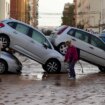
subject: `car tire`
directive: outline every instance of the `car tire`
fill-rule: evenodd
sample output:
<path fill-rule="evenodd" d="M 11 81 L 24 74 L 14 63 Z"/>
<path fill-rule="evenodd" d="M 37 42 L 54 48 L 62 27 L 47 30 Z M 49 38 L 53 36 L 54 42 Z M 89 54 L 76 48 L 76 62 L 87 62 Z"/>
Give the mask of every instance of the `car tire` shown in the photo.
<path fill-rule="evenodd" d="M 67 47 L 64 42 L 60 44 L 59 44 L 57 48 L 58 51 L 63 55 L 65 55 L 67 50 Z"/>
<path fill-rule="evenodd" d="M 45 65 L 42 65 L 43 69 L 48 73 L 60 73 L 61 69 L 61 65 L 59 61 L 56 59 L 51 59 L 47 61 Z"/>
<path fill-rule="evenodd" d="M 99 66 L 98 67 L 101 72 L 105 72 L 105 67 Z"/>
<path fill-rule="evenodd" d="M 0 41 L 2 42 L 3 46 L 2 50 L 4 50 L 9 47 L 10 43 L 10 40 L 8 36 L 3 34 L 0 34 Z"/>
<path fill-rule="evenodd" d="M 7 72 L 8 70 L 8 66 L 6 61 L 2 59 L 0 59 L 0 74 L 3 74 Z"/>

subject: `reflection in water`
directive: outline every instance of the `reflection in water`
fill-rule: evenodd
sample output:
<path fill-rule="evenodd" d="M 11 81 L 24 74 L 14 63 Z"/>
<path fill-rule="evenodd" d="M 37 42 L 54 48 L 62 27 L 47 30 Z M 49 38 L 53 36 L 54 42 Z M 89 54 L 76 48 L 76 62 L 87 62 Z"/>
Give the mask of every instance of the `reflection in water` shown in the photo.
<path fill-rule="evenodd" d="M 25 79 L 32 80 L 42 80 L 43 78 L 43 73 L 31 73 L 27 74 L 23 74 L 22 73 L 21 78 L 27 80 Z"/>

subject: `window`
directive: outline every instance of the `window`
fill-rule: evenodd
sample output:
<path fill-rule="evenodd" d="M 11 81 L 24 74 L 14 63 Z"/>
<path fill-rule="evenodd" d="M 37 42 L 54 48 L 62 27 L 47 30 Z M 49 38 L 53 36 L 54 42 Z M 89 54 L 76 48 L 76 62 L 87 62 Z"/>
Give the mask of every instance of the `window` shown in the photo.
<path fill-rule="evenodd" d="M 79 30 L 78 29 L 75 33 L 75 37 L 83 41 L 88 43 L 89 37 L 90 35 L 89 34 Z"/>
<path fill-rule="evenodd" d="M 27 35 L 29 31 L 29 28 L 26 26 L 22 24 L 17 24 L 16 29 L 18 31 L 22 33 Z"/>
<path fill-rule="evenodd" d="M 67 34 L 71 36 L 75 36 L 74 35 L 75 30 L 74 29 L 70 29 L 72 30 L 69 30 Z"/>
<path fill-rule="evenodd" d="M 98 38 L 94 36 L 91 36 L 91 40 L 90 43 L 94 46 L 102 49 L 105 50 L 105 44 Z"/>
<path fill-rule="evenodd" d="M 39 32 L 35 30 L 33 30 L 32 34 L 32 38 L 36 41 L 42 44 L 47 43 L 48 47 L 51 48 L 51 45 L 50 44 L 44 36 Z"/>
<path fill-rule="evenodd" d="M 102 39 L 105 43 L 105 37 L 100 37 L 100 39 Z"/>
<path fill-rule="evenodd" d="M 10 22 L 8 23 L 7 23 L 10 27 L 15 28 L 16 27 L 16 23 L 14 22 Z"/>

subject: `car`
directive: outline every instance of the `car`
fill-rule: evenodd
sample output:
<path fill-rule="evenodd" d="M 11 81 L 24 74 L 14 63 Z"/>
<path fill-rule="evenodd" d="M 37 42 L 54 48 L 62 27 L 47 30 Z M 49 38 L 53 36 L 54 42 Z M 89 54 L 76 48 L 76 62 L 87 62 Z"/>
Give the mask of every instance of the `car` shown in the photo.
<path fill-rule="evenodd" d="M 47 36 L 51 43 L 53 44 L 54 42 L 54 40 L 57 34 L 59 34 L 59 32 L 61 32 L 67 28 L 67 26 L 66 25 L 62 25 L 62 26 L 57 27 L 54 29 L 53 30 L 50 36 Z"/>
<path fill-rule="evenodd" d="M 105 28 L 103 31 L 102 29 L 101 35 L 105 35 Z"/>
<path fill-rule="evenodd" d="M 23 22 L 13 19 L 9 18 L 9 19 L 2 20 L 0 23 L 0 40 L 3 46 L 2 50 L 4 50 L 8 48 L 10 48 L 18 52 L 19 52 L 24 55 L 40 63 L 45 71 L 49 73 L 58 73 L 63 70 L 64 58 L 61 54 L 56 51 L 50 41 L 46 38 L 44 34 L 36 28 L 29 25 Z"/>
<path fill-rule="evenodd" d="M 71 40 L 74 45 L 75 45 L 78 50 L 80 59 L 81 59 L 97 66 L 98 66 L 101 71 L 105 71 L 105 62 L 104 64 L 105 60 L 105 43 L 95 34 L 90 33 L 84 30 L 77 28 L 68 26 L 66 27 L 65 27 L 60 30 L 55 34 L 53 34 L 54 36 L 51 35 L 50 39 L 50 41 L 52 36 L 53 38 L 52 37 L 53 41 L 53 44 L 58 52 L 59 52 L 63 55 L 65 55 L 67 48 L 67 46 L 65 44 L 66 41 Z"/>
<path fill-rule="evenodd" d="M 22 67 L 22 63 L 12 54 L 8 52 L 1 51 L 0 54 L 0 74 L 3 74 L 8 72 L 17 73 L 21 73 Z"/>
<path fill-rule="evenodd" d="M 105 42 L 105 35 L 102 35 L 98 37 L 100 38 L 100 39 Z"/>

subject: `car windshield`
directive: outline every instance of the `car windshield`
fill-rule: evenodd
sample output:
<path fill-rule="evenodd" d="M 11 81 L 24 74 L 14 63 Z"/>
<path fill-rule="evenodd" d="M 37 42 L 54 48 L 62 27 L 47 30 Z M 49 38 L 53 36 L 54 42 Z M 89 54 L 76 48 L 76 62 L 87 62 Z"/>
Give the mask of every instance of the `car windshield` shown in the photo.
<path fill-rule="evenodd" d="M 33 39 L 41 44 L 47 43 L 48 47 L 48 48 L 52 49 L 51 45 L 50 44 L 46 38 L 46 37 L 43 36 L 42 33 L 38 32 L 37 30 L 33 30 L 32 35 L 32 37 Z"/>

